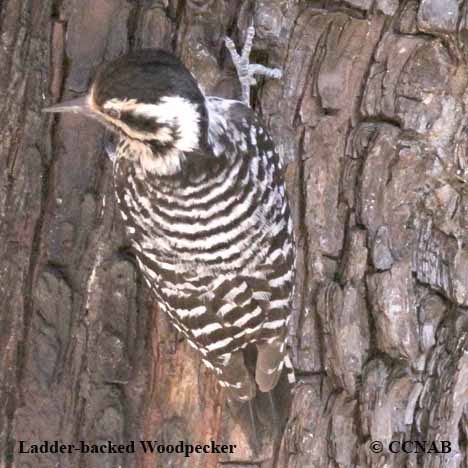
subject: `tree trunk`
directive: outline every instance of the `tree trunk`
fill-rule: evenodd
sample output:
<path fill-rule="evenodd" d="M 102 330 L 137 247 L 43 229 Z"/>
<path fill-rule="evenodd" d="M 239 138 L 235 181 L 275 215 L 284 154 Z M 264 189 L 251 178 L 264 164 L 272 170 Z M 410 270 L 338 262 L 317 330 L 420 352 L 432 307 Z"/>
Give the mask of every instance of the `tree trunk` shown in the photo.
<path fill-rule="evenodd" d="M 468 3 L 455 0 L 133 0 L 2 0 L 1 8 L 0 104 L 0 468 L 205 467 L 468 467 L 468 207 L 467 68 L 466 53 Z M 239 85 L 222 37 L 229 35 L 241 44 L 251 20 L 257 25 L 253 56 L 255 61 L 284 69 L 282 81 L 261 81 L 253 95 L 254 108 L 264 117 L 288 166 L 287 180 L 294 213 L 298 247 L 298 275 L 290 341 L 298 377 L 286 428 L 255 451 L 241 426 L 232 419 L 214 378 L 160 313 L 129 252 L 114 199 L 111 166 L 104 149 L 106 137 L 101 127 L 74 114 L 56 118 L 40 113 L 43 106 L 86 90 L 97 66 L 132 49 L 157 46 L 176 51 L 209 95 L 239 97 Z M 35 445 L 46 440 L 88 444 L 156 440 L 162 443 L 235 443 L 233 454 L 145 454 L 138 445 L 135 454 L 20 453 L 20 441 Z M 451 453 L 424 453 L 413 444 L 403 449 L 402 441 L 450 442 Z"/>

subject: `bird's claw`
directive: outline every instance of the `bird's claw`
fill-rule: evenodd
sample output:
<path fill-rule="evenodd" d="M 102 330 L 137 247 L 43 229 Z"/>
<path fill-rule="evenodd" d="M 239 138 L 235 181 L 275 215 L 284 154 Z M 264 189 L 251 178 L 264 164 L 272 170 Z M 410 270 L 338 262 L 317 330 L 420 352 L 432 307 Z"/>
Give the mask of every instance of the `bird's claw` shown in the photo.
<path fill-rule="evenodd" d="M 277 68 L 270 68 L 260 64 L 251 64 L 249 61 L 256 29 L 251 25 L 247 30 L 247 34 L 244 46 L 240 55 L 237 51 L 234 42 L 228 37 L 225 38 L 225 44 L 230 53 L 233 62 L 237 72 L 238 78 L 241 84 L 242 92 L 242 99 L 246 105 L 250 106 L 250 87 L 255 86 L 257 82 L 254 75 L 263 75 L 269 78 L 280 79 L 282 75 L 282 71 Z"/>

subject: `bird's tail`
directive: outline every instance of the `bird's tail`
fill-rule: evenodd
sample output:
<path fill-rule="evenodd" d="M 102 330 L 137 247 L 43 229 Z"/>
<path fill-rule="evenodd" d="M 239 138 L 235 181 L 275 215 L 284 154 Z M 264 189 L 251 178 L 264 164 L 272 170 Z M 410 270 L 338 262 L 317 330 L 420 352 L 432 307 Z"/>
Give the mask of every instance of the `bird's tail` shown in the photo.
<path fill-rule="evenodd" d="M 256 394 L 256 385 L 245 364 L 242 351 L 238 351 L 226 357 L 220 356 L 217 362 L 213 363 L 215 366 L 215 371 L 220 384 L 225 390 L 227 398 L 232 401 L 246 402 L 252 400 Z"/>
<path fill-rule="evenodd" d="M 283 338 L 272 343 L 256 344 L 257 351 L 256 353 L 254 347 L 234 353 L 219 367 L 222 371 L 217 375 L 223 382 L 222 386 L 225 388 L 229 410 L 234 420 L 243 427 L 253 452 L 258 455 L 268 446 L 269 441 L 276 438 L 282 431 L 286 422 L 290 403 L 289 392 L 285 392 L 285 380 L 281 380 L 277 396 L 272 391 L 280 379 L 282 368 L 289 363 L 285 345 L 282 347 Z M 258 384 L 260 392 L 255 392 Z M 255 379 L 252 377 L 255 369 Z"/>
<path fill-rule="evenodd" d="M 276 385 L 281 375 L 282 370 L 285 363 L 286 355 L 286 347 L 284 341 L 279 339 L 269 343 L 257 344 L 257 349 L 258 353 L 256 366 L 255 379 L 261 392 L 270 392 Z"/>

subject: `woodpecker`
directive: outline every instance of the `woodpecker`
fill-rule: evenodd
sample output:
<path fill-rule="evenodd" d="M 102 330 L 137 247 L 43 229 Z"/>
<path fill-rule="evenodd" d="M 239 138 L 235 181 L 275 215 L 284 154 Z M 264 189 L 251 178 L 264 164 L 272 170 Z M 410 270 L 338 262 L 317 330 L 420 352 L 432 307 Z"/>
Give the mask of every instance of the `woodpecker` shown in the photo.
<path fill-rule="evenodd" d="M 254 399 L 257 389 L 268 393 L 277 383 L 284 363 L 288 364 L 286 344 L 288 318 L 291 312 L 295 256 L 292 220 L 283 178 L 283 165 L 271 137 L 259 117 L 249 106 L 249 91 L 256 73 L 278 78 L 279 71 L 248 63 L 254 32 L 250 27 L 242 54 L 238 55 L 231 40 L 226 41 L 241 80 L 243 101 L 205 96 L 192 75 L 174 54 L 158 49 L 148 49 L 130 53 L 106 65 L 98 72 L 85 96 L 47 108 L 46 112 L 77 112 L 97 120 L 118 137 L 113 157 L 115 192 L 122 220 L 143 276 L 156 297 L 161 310 L 167 313 L 173 325 L 201 355 L 203 363 L 214 372 L 230 400 L 245 401 Z M 257 357 L 254 377 L 246 368 L 243 352 L 251 344 L 256 345 Z"/>

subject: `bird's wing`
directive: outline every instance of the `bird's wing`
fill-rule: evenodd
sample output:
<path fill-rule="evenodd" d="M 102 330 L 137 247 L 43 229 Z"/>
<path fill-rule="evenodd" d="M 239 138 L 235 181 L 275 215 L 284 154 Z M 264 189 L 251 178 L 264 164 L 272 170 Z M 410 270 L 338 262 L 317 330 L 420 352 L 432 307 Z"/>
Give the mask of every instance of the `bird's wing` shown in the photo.
<path fill-rule="evenodd" d="M 264 155 L 281 176 L 284 169 L 283 161 L 276 149 L 275 144 L 261 118 L 247 105 L 240 101 L 211 97 L 206 98 L 209 122 L 208 131 L 209 142 L 216 156 L 241 150 L 247 157 L 256 157 Z"/>

